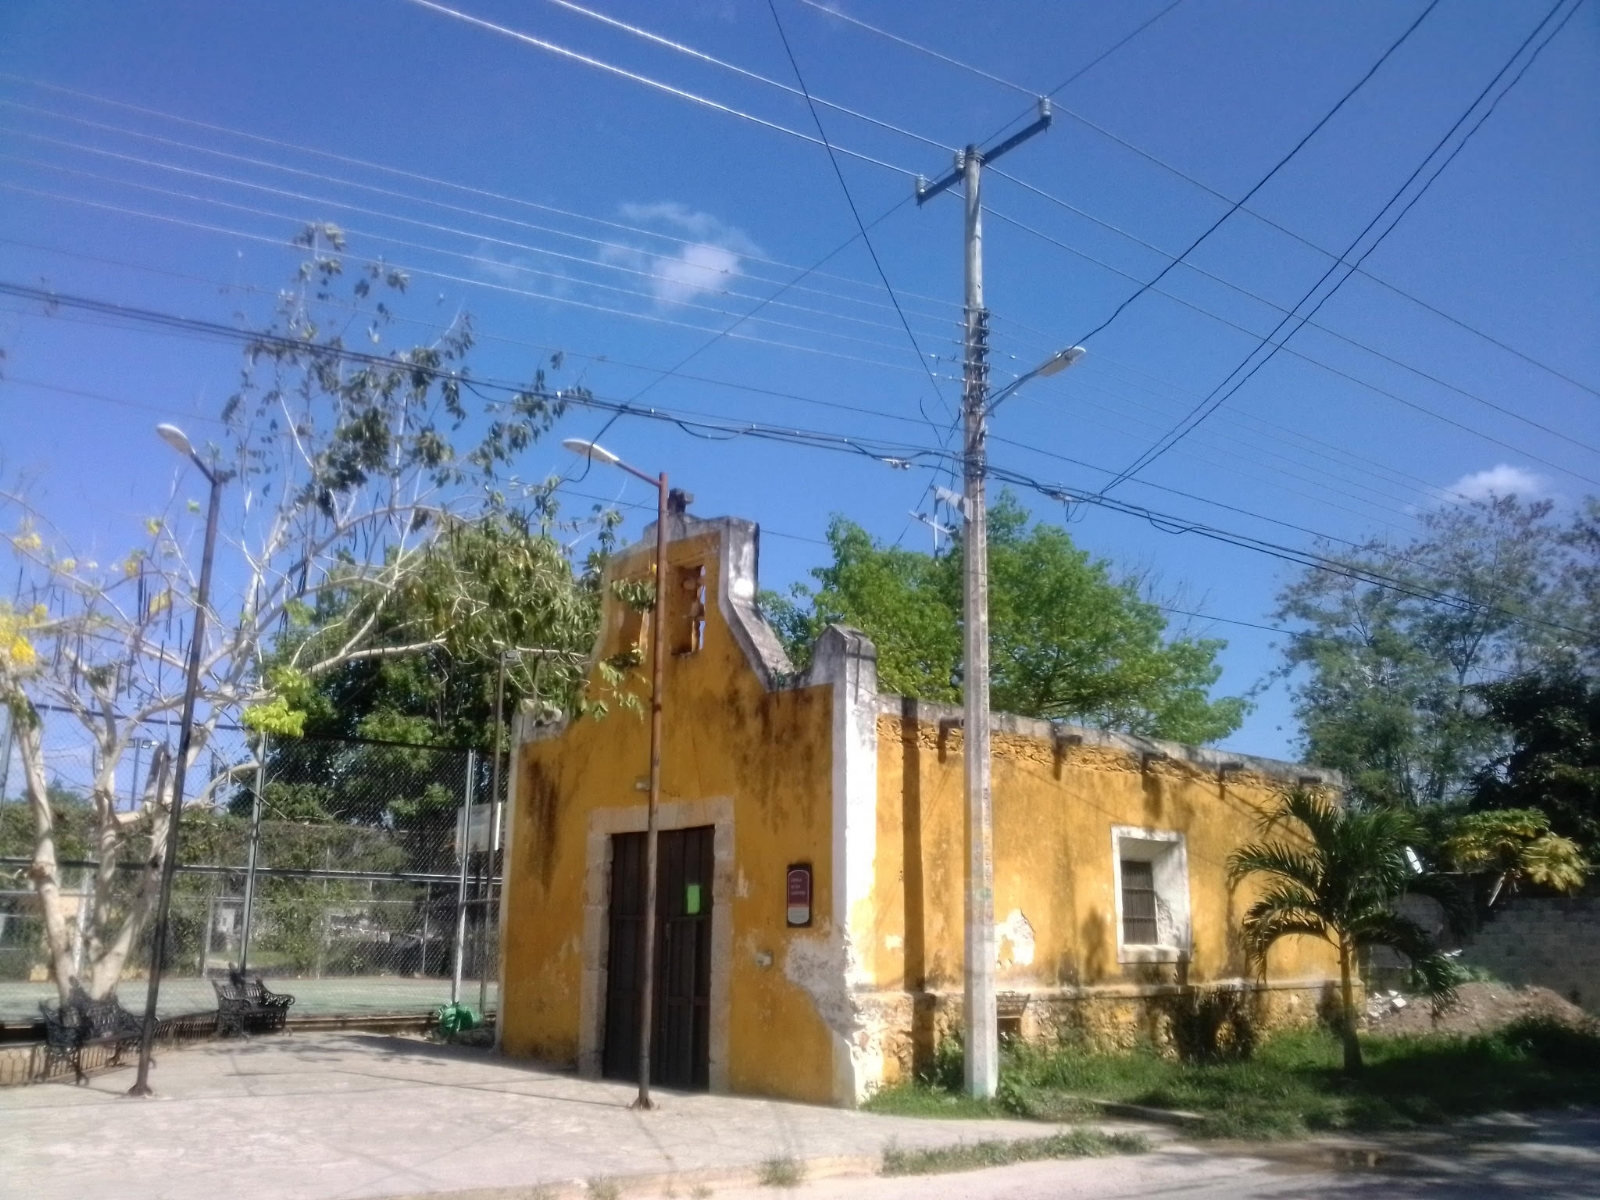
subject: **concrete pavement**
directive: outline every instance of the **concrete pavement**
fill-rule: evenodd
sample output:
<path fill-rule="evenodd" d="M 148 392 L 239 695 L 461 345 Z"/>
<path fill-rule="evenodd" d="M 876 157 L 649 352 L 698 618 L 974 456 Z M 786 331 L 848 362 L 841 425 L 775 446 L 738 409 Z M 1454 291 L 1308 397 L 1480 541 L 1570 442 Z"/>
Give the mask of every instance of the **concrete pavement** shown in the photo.
<path fill-rule="evenodd" d="M 104 1073 L 82 1088 L 62 1082 L 0 1091 L 0 1200 L 201 1200 L 248 1195 L 253 1200 L 326 1200 L 442 1193 L 526 1199 L 540 1183 L 571 1187 L 598 1178 L 634 1179 L 652 1196 L 675 1184 L 684 1195 L 698 1182 L 722 1191 L 743 1182 L 766 1159 L 829 1160 L 812 1167 L 872 1171 L 890 1143 L 919 1148 L 982 1139 L 1043 1136 L 1055 1127 L 1008 1121 L 929 1121 L 743 1098 L 666 1094 L 657 1113 L 632 1113 L 630 1086 L 582 1080 L 476 1051 L 391 1035 L 299 1034 L 214 1043 L 163 1053 L 152 1076 L 155 1100 L 122 1099 L 134 1076 L 128 1069 Z"/>
<path fill-rule="evenodd" d="M 82 1088 L 63 1083 L 0 1090 L 0 1200 L 213 1200 L 220 1195 L 248 1195 L 253 1200 L 341 1200 L 370 1197 L 439 1197 L 451 1200 L 543 1200 L 547 1196 L 593 1196 L 587 1181 L 616 1179 L 627 1196 L 714 1195 L 724 1200 L 942 1200 L 1100 1200 L 1169 1195 L 1205 1200 L 1376 1200 L 1380 1198 L 1553 1200 L 1600 1195 L 1600 1112 L 1492 1118 L 1402 1137 L 1238 1146 L 1177 1143 L 1166 1129 L 1144 1128 L 1154 1147 L 1147 1155 L 1031 1164 L 975 1172 L 907 1178 L 874 1177 L 884 1149 L 1046 1135 L 1055 1127 L 1026 1122 L 920 1120 L 742 1098 L 663 1094 L 661 1111 L 643 1115 L 627 1109 L 634 1090 L 406 1037 L 326 1032 L 216 1043 L 163 1053 L 153 1077 L 159 1097 L 145 1102 L 123 1099 L 132 1071 L 104 1073 Z M 782 1193 L 752 1183 L 762 1162 L 777 1157 L 808 1162 L 808 1180 Z"/>

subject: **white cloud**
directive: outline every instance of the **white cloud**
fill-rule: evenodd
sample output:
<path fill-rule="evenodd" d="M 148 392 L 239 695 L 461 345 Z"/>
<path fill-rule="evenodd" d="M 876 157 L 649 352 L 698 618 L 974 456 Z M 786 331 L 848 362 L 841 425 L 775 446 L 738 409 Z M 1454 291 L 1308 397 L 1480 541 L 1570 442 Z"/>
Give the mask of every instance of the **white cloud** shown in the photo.
<path fill-rule="evenodd" d="M 1543 477 L 1522 468 L 1506 464 L 1499 464 L 1487 469 L 1464 475 L 1444 490 L 1447 497 L 1481 500 L 1496 496 L 1516 495 L 1525 500 L 1539 499 L 1549 494 L 1549 484 Z"/>
<path fill-rule="evenodd" d="M 647 273 L 644 281 L 659 302 L 666 305 L 686 303 L 701 295 L 725 291 L 741 273 L 743 258 L 761 254 L 760 248 L 745 233 L 710 214 L 694 210 L 672 201 L 648 204 L 626 203 L 620 206 L 621 217 L 632 224 L 671 232 L 672 236 L 690 239 L 663 253 L 640 247 L 610 248 L 602 252 L 602 260 Z"/>

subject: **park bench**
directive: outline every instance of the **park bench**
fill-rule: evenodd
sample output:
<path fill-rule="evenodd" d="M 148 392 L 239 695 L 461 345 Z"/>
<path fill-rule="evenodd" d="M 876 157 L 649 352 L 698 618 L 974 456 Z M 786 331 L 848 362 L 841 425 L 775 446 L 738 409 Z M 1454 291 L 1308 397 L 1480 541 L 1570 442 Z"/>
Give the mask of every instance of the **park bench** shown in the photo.
<path fill-rule="evenodd" d="M 139 1044 L 142 1027 L 140 1019 L 121 1007 L 114 997 L 99 1001 L 92 1000 L 76 982 L 71 987 L 67 1004 L 56 1007 L 42 1001 L 40 1005 L 46 1028 L 46 1077 L 58 1063 L 71 1062 L 76 1083 L 85 1082 L 84 1051 L 99 1049 L 107 1051 L 105 1065 L 118 1066 L 125 1052 Z"/>
<path fill-rule="evenodd" d="M 296 1001 L 292 995 L 273 992 L 266 988 L 259 976 L 247 977 L 235 970 L 230 972 L 227 980 L 213 979 L 212 984 L 218 998 L 218 1033 L 223 1036 L 264 1032 L 276 1032 L 285 1029 L 288 1009 Z"/>

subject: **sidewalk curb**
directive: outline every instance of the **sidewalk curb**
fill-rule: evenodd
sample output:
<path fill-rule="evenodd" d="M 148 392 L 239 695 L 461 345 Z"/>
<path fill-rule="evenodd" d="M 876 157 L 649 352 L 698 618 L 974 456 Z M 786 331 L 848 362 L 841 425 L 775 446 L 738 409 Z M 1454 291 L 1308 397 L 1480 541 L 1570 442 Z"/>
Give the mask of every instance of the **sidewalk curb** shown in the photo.
<path fill-rule="evenodd" d="M 760 1165 L 734 1168 L 720 1168 L 594 1177 L 615 1185 L 619 1196 L 665 1196 L 671 1194 L 686 1198 L 692 1188 L 761 1187 Z M 400 1193 L 384 1196 L 381 1200 L 591 1200 L 590 1179 L 568 1179 L 559 1181 L 531 1181 L 523 1184 L 461 1190 Z M 795 1161 L 801 1171 L 801 1182 L 823 1179 L 877 1176 L 882 1162 L 881 1154 L 811 1158 Z M 780 1196 L 793 1189 L 772 1186 L 773 1196 Z"/>
<path fill-rule="evenodd" d="M 776 1198 L 787 1194 L 792 1188 L 764 1184 L 761 1178 L 762 1162 L 751 1165 L 629 1175 L 603 1175 L 593 1177 L 593 1183 L 602 1180 L 616 1186 L 616 1196 L 687 1197 L 693 1188 L 753 1188 L 766 1186 Z M 462 1190 L 397 1193 L 383 1196 L 380 1200 L 592 1200 L 591 1179 L 566 1179 Z M 835 1156 L 791 1160 L 800 1170 L 800 1183 L 823 1179 L 879 1177 L 885 1158 L 882 1151 L 871 1155 Z M 1037 1137 L 1045 1138 L 1084 1126 L 1042 1121 Z M 1169 1143 L 1151 1130 L 1139 1131 L 1150 1140 L 1152 1151 Z M 958 1137 L 943 1144 L 956 1145 L 997 1139 Z"/>

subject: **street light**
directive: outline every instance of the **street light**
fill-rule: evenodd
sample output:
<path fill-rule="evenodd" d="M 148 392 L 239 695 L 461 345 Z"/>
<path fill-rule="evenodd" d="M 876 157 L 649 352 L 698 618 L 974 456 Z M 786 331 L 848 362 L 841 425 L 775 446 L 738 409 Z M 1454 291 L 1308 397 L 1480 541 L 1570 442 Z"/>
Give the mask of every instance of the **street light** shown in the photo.
<path fill-rule="evenodd" d="M 228 475 L 211 469 L 195 452 L 187 436 L 176 426 L 161 423 L 155 430 L 167 444 L 194 463 L 210 484 L 209 504 L 182 708 L 170 813 L 151 956 L 146 1006 L 141 1033 L 137 1078 L 128 1096 L 151 1096 L 148 1077 L 154 1038 L 161 971 L 164 963 L 179 840 L 179 826 L 203 647 L 203 638 L 219 513 L 221 490 Z"/>
<path fill-rule="evenodd" d="M 658 492 L 658 515 L 656 537 L 654 614 L 651 640 L 652 670 L 649 781 L 647 823 L 644 952 L 640 988 L 639 1061 L 639 1091 L 632 1107 L 643 1110 L 655 1108 L 650 1093 L 653 982 L 657 916 L 658 813 L 660 784 L 667 574 L 668 475 L 664 472 L 654 477 L 622 461 L 620 457 L 594 442 L 568 438 L 561 443 L 569 451 L 590 461 L 617 467 L 654 486 Z"/>
<path fill-rule="evenodd" d="M 1087 351 L 1083 346 L 1073 346 L 1057 352 L 1038 366 L 1020 376 L 993 394 L 985 406 L 985 416 L 992 415 L 1000 403 L 1033 379 L 1053 376 L 1074 365 L 1086 355 Z"/>
<path fill-rule="evenodd" d="M 971 1096 L 993 1097 L 998 1080 L 998 1036 L 993 889 L 993 819 L 991 793 L 989 673 L 989 580 L 985 486 L 987 421 L 1001 402 L 1034 378 L 1056 374 L 1080 360 L 1086 352 L 1081 346 L 1065 348 L 990 396 L 987 391 L 987 312 L 982 303 L 977 165 L 968 156 L 966 197 L 969 244 L 967 271 L 968 329 L 964 405 L 963 494 L 959 505 L 968 523 L 963 541 L 963 783 L 968 861 L 963 963 L 965 1082 Z"/>

